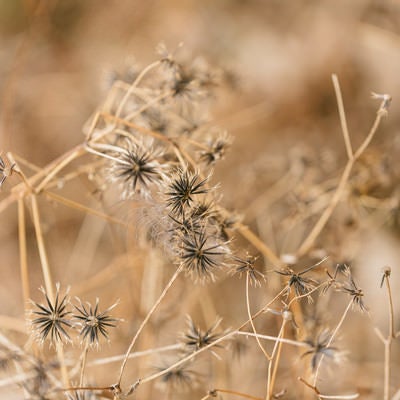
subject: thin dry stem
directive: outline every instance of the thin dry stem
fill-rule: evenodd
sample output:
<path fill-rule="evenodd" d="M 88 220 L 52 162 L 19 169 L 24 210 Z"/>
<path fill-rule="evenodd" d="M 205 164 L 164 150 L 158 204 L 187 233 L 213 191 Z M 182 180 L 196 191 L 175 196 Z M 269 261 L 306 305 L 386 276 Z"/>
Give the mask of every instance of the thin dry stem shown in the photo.
<path fill-rule="evenodd" d="M 241 324 L 235 331 L 231 331 L 227 333 L 208 345 L 203 347 L 196 351 L 183 358 L 167 368 L 161 371 L 144 378 L 140 380 L 140 384 L 149 382 L 162 376 L 175 368 L 180 366 L 191 360 L 200 354 L 208 350 L 214 346 L 224 341 L 229 339 L 236 334 L 250 323 L 250 319 Z M 270 305 L 272 304 L 286 292 L 286 288 L 284 288 L 271 300 L 252 316 L 252 320 L 256 318 L 267 310 Z"/>
<path fill-rule="evenodd" d="M 40 219 L 39 209 L 38 207 L 36 195 L 32 194 L 31 196 L 32 216 L 35 229 L 36 237 L 41 263 L 43 276 L 45 285 L 46 293 L 52 303 L 55 298 L 53 287 L 53 282 L 44 242 Z M 69 386 L 69 381 L 68 372 L 65 364 L 65 360 L 63 348 L 61 343 L 57 343 L 56 347 L 57 351 L 57 355 L 59 359 L 60 365 L 61 374 L 64 386 Z"/>
<path fill-rule="evenodd" d="M 53 281 L 51 272 L 44 243 L 42 230 L 41 226 L 39 210 L 36 195 L 31 195 L 32 216 L 36 235 L 36 239 L 42 268 L 42 272 L 45 286 L 46 292 L 51 302 L 54 302 L 55 296 L 54 297 Z"/>
<path fill-rule="evenodd" d="M 353 159 L 353 152 L 349 133 L 347 123 L 345 112 L 342 95 L 338 78 L 336 74 L 332 74 L 332 79 L 335 91 L 340 119 L 342 130 L 343 135 L 347 153 L 348 159 Z"/>
<path fill-rule="evenodd" d="M 237 331 L 237 335 L 242 335 L 248 337 L 248 336 L 253 337 L 257 337 L 260 339 L 262 339 L 277 342 L 281 342 L 285 344 L 288 344 L 293 345 L 298 347 L 309 348 L 309 346 L 306 342 L 297 341 L 289 339 L 281 338 L 273 336 L 250 332 L 241 331 Z"/>
<path fill-rule="evenodd" d="M 385 272 L 384 279 L 386 288 L 388 296 L 388 334 L 386 338 L 383 335 L 379 329 L 375 330 L 378 336 L 384 345 L 384 387 L 383 400 L 389 400 L 390 396 L 390 385 L 391 363 L 391 350 L 392 342 L 396 337 L 395 329 L 394 324 L 394 313 L 392 293 L 390 282 L 390 271 L 387 275 Z"/>
<path fill-rule="evenodd" d="M 351 400 L 355 399 L 359 397 L 359 395 L 360 394 L 356 393 L 345 395 L 330 395 L 322 394 L 318 389 L 318 388 L 312 385 L 302 378 L 298 376 L 298 380 L 313 391 L 317 395 L 319 399 L 328 399 L 347 400 Z"/>
<path fill-rule="evenodd" d="M 342 325 L 350 309 L 353 304 L 353 297 L 349 302 L 341 318 L 335 328 L 327 344 L 326 343 L 326 347 L 329 347 L 333 341 L 338 332 Z M 321 354 L 316 370 L 314 378 L 313 386 L 316 387 L 321 366 L 324 358 L 324 354 Z"/>
<path fill-rule="evenodd" d="M 100 218 L 108 222 L 113 223 L 118 225 L 127 226 L 127 223 L 119 219 L 110 216 L 102 212 L 83 205 L 82 204 L 66 198 L 55 193 L 44 190 L 43 193 L 45 196 L 55 201 L 68 207 Z"/>
<path fill-rule="evenodd" d="M 152 99 L 145 104 L 140 108 L 129 114 L 123 117 L 125 121 L 126 120 L 130 121 L 129 120 L 133 119 L 137 116 L 144 112 L 145 110 L 154 105 L 165 99 L 173 94 L 173 90 L 171 90 L 164 93 L 162 93 L 158 96 Z"/>
<path fill-rule="evenodd" d="M 18 224 L 19 242 L 20 262 L 21 280 L 24 304 L 24 308 L 27 306 L 28 302 L 31 297 L 30 294 L 29 275 L 27 259 L 26 231 L 25 210 L 24 199 L 20 198 L 18 201 Z"/>
<path fill-rule="evenodd" d="M 133 92 L 133 91 L 137 85 L 138 85 L 145 75 L 153 69 L 160 65 L 160 60 L 159 60 L 150 64 L 145 68 L 144 68 L 126 92 L 117 109 L 116 113 L 116 117 L 120 116 L 125 105 L 127 101 Z"/>
<path fill-rule="evenodd" d="M 278 345 L 275 363 L 274 364 L 274 368 L 272 374 L 270 388 L 270 393 L 272 396 L 273 392 L 273 389 L 275 385 L 276 379 L 279 363 L 281 356 L 283 341 L 278 341 Z M 284 334 L 284 329 L 286 321 L 284 321 L 284 323 L 282 327 L 282 334 L 280 338 L 283 338 Z"/>
<path fill-rule="evenodd" d="M 266 350 L 265 350 L 260 341 L 253 321 L 250 308 L 249 291 L 249 272 L 247 272 L 246 275 L 246 301 L 247 311 L 250 323 L 256 339 L 258 345 L 261 350 L 266 358 L 270 361 L 271 357 Z"/>
<path fill-rule="evenodd" d="M 248 394 L 232 390 L 224 389 L 213 389 L 213 392 L 220 393 L 232 394 L 233 395 L 238 396 L 252 400 L 263 400 L 260 398 L 249 395 Z"/>
<path fill-rule="evenodd" d="M 39 186 L 33 190 L 37 193 L 56 175 L 56 173 L 73 160 L 85 154 L 84 148 L 82 145 L 78 145 L 49 164 L 31 177 L 24 179 L 24 175 L 20 175 L 24 181 L 12 188 L 11 194 L 0 202 L 0 213 L 4 211 L 21 197 L 25 196 L 32 191 L 36 182 L 45 177 Z"/>
<path fill-rule="evenodd" d="M 145 326 L 159 305 L 166 295 L 168 291 L 179 275 L 183 268 L 182 264 L 176 271 L 164 289 L 160 296 L 146 316 L 142 322 L 131 342 L 129 346 L 124 359 L 121 365 L 117 386 L 120 387 L 121 382 L 124 371 L 131 352 L 139 336 L 143 330 Z"/>
<path fill-rule="evenodd" d="M 56 175 L 60 171 L 77 158 L 85 154 L 86 152 L 84 146 L 80 145 L 68 152 L 63 156 L 56 160 L 46 169 L 50 169 L 45 177 L 35 189 L 36 193 L 40 193 L 41 190 L 45 188 L 45 187 Z"/>
<path fill-rule="evenodd" d="M 174 345 L 165 346 L 157 348 L 153 348 L 148 350 L 135 352 L 129 355 L 129 359 L 137 358 L 139 357 L 143 357 L 169 351 L 174 351 L 178 350 L 182 348 L 182 344 L 172 344 Z M 89 366 L 102 365 L 122 361 L 126 358 L 126 354 L 119 355 L 105 358 L 98 358 L 86 364 Z"/>
<path fill-rule="evenodd" d="M 280 267 L 283 263 L 275 253 L 255 234 L 244 224 L 237 224 L 237 229 L 240 234 L 250 243 L 258 250 L 276 267 Z"/>
<path fill-rule="evenodd" d="M 160 133 L 153 131 L 135 123 L 126 120 L 122 118 L 116 116 L 112 114 L 106 112 L 102 112 L 101 115 L 105 120 L 107 120 L 120 124 L 124 125 L 127 127 L 136 129 L 139 132 L 144 134 L 155 138 L 167 143 L 174 145 L 173 141 L 169 138 L 165 136 Z"/>
<path fill-rule="evenodd" d="M 79 386 L 83 386 L 84 380 L 84 376 L 87 359 L 88 352 L 89 348 L 89 344 L 87 343 L 86 343 L 82 353 L 81 362 L 79 385 Z"/>
<path fill-rule="evenodd" d="M 325 226 L 343 195 L 353 167 L 355 163 L 369 145 L 375 134 L 379 126 L 382 119 L 386 114 L 382 112 L 383 102 L 382 102 L 369 133 L 355 153 L 353 157 L 349 158 L 346 165 L 336 190 L 329 205 L 324 211 L 314 226 L 297 251 L 297 256 L 300 257 L 308 253 L 317 238 Z M 343 133 L 345 140 L 348 134 L 349 133 L 345 132 Z"/>
<path fill-rule="evenodd" d="M 282 343 L 281 341 L 276 341 L 271 355 L 271 359 L 268 366 L 267 379 L 267 389 L 266 400 L 270 400 L 272 398 L 274 386 L 275 385 L 276 373 L 280 358 Z M 286 322 L 283 318 L 281 327 L 278 336 L 279 339 L 283 338 Z M 274 370 L 271 369 L 274 364 Z M 275 361 L 275 363 L 272 362 Z"/>

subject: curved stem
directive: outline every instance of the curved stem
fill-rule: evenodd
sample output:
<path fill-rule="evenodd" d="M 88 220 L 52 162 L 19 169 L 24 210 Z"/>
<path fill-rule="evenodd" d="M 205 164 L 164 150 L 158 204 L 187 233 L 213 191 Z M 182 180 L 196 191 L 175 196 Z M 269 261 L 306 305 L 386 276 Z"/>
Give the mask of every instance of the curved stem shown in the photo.
<path fill-rule="evenodd" d="M 297 256 L 300 257 L 308 253 L 317 238 L 325 226 L 343 195 L 353 167 L 355 163 L 367 148 L 374 136 L 379 126 L 382 119 L 386 114 L 386 110 L 384 113 L 384 102 L 382 102 L 372 126 L 367 136 L 354 154 L 354 156 L 350 156 L 348 160 L 336 190 L 332 198 L 330 203 L 318 220 L 311 231 L 298 249 Z M 349 132 L 343 131 L 344 136 L 348 153 L 350 152 L 348 133 Z M 347 129 L 346 125 L 345 129 Z"/>
<path fill-rule="evenodd" d="M 36 195 L 32 194 L 31 198 L 32 214 L 37 243 L 42 269 L 43 276 L 45 285 L 46 293 L 52 303 L 54 303 L 55 295 L 54 297 L 53 282 L 51 272 L 44 243 L 39 211 Z M 57 343 L 56 347 L 58 359 L 59 359 L 62 378 L 64 386 L 69 386 L 69 381 L 68 372 L 65 363 L 64 353 L 63 348 L 61 343 Z"/>
<path fill-rule="evenodd" d="M 249 296 L 249 272 L 247 272 L 246 275 L 246 301 L 247 311 L 250 323 L 256 339 L 258 345 L 261 350 L 266 358 L 270 361 L 271 357 L 264 348 L 261 343 L 256 330 L 251 314 Z"/>
<path fill-rule="evenodd" d="M 326 343 L 326 347 L 329 347 L 333 341 L 337 333 L 341 327 L 347 315 L 347 314 L 351 307 L 353 303 L 353 299 L 351 299 L 346 308 L 341 318 L 331 336 L 327 344 Z M 316 387 L 317 382 L 320 369 L 324 358 L 324 354 L 322 354 L 320 358 L 316 369 L 313 386 Z"/>
<path fill-rule="evenodd" d="M 270 400 L 272 397 L 273 389 L 275 381 L 276 375 L 277 366 L 279 362 L 281 351 L 282 342 L 276 340 L 272 353 L 270 362 L 268 366 L 267 385 L 267 389 L 266 400 Z M 278 335 L 278 339 L 281 339 L 284 333 L 284 329 L 286 324 L 286 320 L 284 318 Z M 272 365 L 276 354 L 276 358 L 274 366 L 274 370 L 272 373 Z"/>
<path fill-rule="evenodd" d="M 141 71 L 141 72 L 130 86 L 126 92 L 119 105 L 116 112 L 116 116 L 118 117 L 121 115 L 124 105 L 125 107 L 126 102 L 132 93 L 135 88 L 143 78 L 150 70 L 155 68 L 156 67 L 160 64 L 160 61 L 158 60 L 149 65 Z"/>
<path fill-rule="evenodd" d="M 36 193 L 39 193 L 46 185 L 49 182 L 54 178 L 56 174 L 74 160 L 79 157 L 86 153 L 83 145 L 79 145 L 70 151 L 63 155 L 63 156 L 56 160 L 43 170 L 49 171 L 44 173 L 45 177 L 35 189 Z"/>
<path fill-rule="evenodd" d="M 158 299 L 146 316 L 142 322 L 131 342 L 126 353 L 123 361 L 121 365 L 117 386 L 119 387 L 121 383 L 122 377 L 130 354 L 139 336 L 143 330 L 145 326 L 163 299 L 172 285 L 175 281 L 183 268 L 182 264 L 176 271 L 166 286 Z"/>
<path fill-rule="evenodd" d="M 249 242 L 258 250 L 276 267 L 282 266 L 282 262 L 276 254 L 253 232 L 244 224 L 238 224 L 237 227 L 238 232 Z"/>

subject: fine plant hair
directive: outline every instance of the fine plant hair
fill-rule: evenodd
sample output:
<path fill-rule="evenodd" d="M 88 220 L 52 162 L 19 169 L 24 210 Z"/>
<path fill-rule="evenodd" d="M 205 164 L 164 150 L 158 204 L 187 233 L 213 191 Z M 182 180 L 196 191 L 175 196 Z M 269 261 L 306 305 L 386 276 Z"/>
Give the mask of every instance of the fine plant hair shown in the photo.
<path fill-rule="evenodd" d="M 153 398 L 229 398 L 266 399 L 289 398 L 354 399 L 360 395 L 357 385 L 344 389 L 330 369 L 338 365 L 350 368 L 351 349 L 342 347 L 342 339 L 348 335 L 346 324 L 353 318 L 367 321 L 383 345 L 382 381 L 374 393 L 383 392 L 383 400 L 396 399 L 391 372 L 395 364 L 391 351 L 399 337 L 390 282 L 392 271 L 388 266 L 376 280 L 386 290 L 388 305 L 388 331 L 375 328 L 363 290 L 358 283 L 357 270 L 331 253 L 327 244 L 330 232 L 335 232 L 335 213 L 339 205 L 351 196 L 352 175 L 388 113 L 391 99 L 387 94 L 372 94 L 379 103 L 373 126 L 356 148 L 348 128 L 338 77 L 332 76 L 347 159 L 343 171 L 315 209 L 312 202 L 295 216 L 289 209 L 291 219 L 307 219 L 307 229 L 293 254 L 281 254 L 246 222 L 246 215 L 224 205 L 224 182 L 216 182 L 214 171 L 235 144 L 227 132 L 207 118 L 218 97 L 218 87 L 227 84 L 224 70 L 210 67 L 203 59 L 187 60 L 159 45 L 157 60 L 142 69 L 131 69 L 129 76 L 115 80 L 106 96 L 85 125 L 83 141 L 44 167 L 37 167 L 15 154 L 5 152 L 0 157 L 1 213 L 9 212 L 16 205 L 21 281 L 27 327 L 22 326 L 18 336 L 0 320 L 0 367 L 2 371 L 0 386 L 12 387 L 25 399 L 96 399 Z M 44 230 L 46 210 L 56 204 L 104 222 L 112 232 L 113 252 L 109 265 L 76 288 L 72 282 L 58 282 L 49 249 L 54 244 Z M 31 242 L 35 243 L 39 260 L 42 286 L 39 292 L 32 289 L 29 250 Z M 120 281 L 117 291 L 110 289 L 113 298 L 104 299 L 97 292 L 102 283 L 106 287 L 114 274 Z M 67 189 L 80 181 L 85 181 L 89 196 L 74 200 Z M 240 356 L 252 360 L 246 367 L 241 366 Z M 119 288 L 126 283 L 132 286 L 128 293 Z M 87 292 L 96 293 L 95 300 L 84 297 Z M 186 313 L 197 308 L 202 310 L 193 316 Z M 212 291 L 219 283 L 222 294 Z M 237 356 L 239 348 L 245 349 L 243 355 Z M 99 366 L 107 373 L 101 376 Z"/>

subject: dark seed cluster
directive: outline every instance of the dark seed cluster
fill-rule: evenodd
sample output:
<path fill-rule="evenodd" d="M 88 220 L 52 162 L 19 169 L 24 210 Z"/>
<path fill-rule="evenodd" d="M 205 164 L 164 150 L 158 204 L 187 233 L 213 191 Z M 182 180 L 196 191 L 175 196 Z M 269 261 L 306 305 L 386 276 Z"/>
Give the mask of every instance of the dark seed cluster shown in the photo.
<path fill-rule="evenodd" d="M 110 316 L 109 312 L 116 306 L 116 303 L 104 311 L 99 311 L 99 300 L 97 299 L 94 307 L 89 303 L 84 304 L 81 300 L 77 298 L 78 305 L 72 305 L 70 301 L 68 294 L 60 296 L 60 288 L 57 284 L 57 289 L 54 301 L 52 301 L 44 289 L 41 289 L 45 297 L 46 303 L 44 304 L 33 302 L 34 308 L 31 314 L 35 316 L 31 321 L 33 330 L 37 339 L 43 344 L 47 339 L 52 344 L 63 342 L 72 342 L 71 333 L 75 328 L 79 328 L 79 334 L 81 341 L 93 346 L 99 346 L 101 336 L 108 340 L 108 328 L 114 328 L 119 320 Z M 72 306 L 76 312 L 71 311 Z"/>

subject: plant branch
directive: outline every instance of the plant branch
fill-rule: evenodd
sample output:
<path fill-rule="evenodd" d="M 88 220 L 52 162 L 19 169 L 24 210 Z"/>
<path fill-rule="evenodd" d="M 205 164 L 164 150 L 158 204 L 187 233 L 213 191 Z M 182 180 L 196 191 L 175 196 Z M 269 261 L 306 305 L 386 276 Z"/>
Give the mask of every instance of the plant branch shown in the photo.
<path fill-rule="evenodd" d="M 338 108 L 343 135 L 346 148 L 347 155 L 349 160 L 353 158 L 353 152 L 349 133 L 347 123 L 344 107 L 342 95 L 339 82 L 336 74 L 332 74 L 332 79 L 338 105 Z"/>
<path fill-rule="evenodd" d="M 54 304 L 54 299 L 55 299 L 53 287 L 53 282 L 50 268 L 44 243 L 39 211 L 36 195 L 32 194 L 31 199 L 32 214 L 36 237 L 42 269 L 43 276 L 47 295 L 52 303 Z M 58 343 L 56 347 L 57 349 L 57 355 L 60 362 L 60 368 L 63 382 L 64 386 L 69 386 L 69 379 L 67 370 L 65 364 L 64 354 L 62 344 Z"/>
<path fill-rule="evenodd" d="M 247 311 L 249 319 L 252 329 L 254 333 L 254 338 L 255 336 L 258 345 L 265 357 L 270 361 L 271 357 L 264 348 L 261 343 L 254 324 L 251 314 L 250 306 L 249 293 L 249 273 L 247 270 L 246 277 L 246 301 Z"/>
<path fill-rule="evenodd" d="M 329 205 L 324 211 L 314 226 L 297 251 L 297 256 L 300 257 L 308 253 L 317 238 L 325 226 L 343 195 L 353 167 L 355 163 L 363 153 L 370 143 L 374 136 L 378 128 L 383 117 L 387 114 L 388 103 L 385 97 L 380 106 L 373 124 L 367 136 L 354 154 L 354 156 L 348 159 L 347 163 L 343 172 L 336 190 Z M 348 133 L 344 132 L 344 137 L 347 137 Z M 386 96 L 388 95 L 381 95 Z"/>
<path fill-rule="evenodd" d="M 137 340 L 143 329 L 167 293 L 183 269 L 183 265 L 181 265 L 176 271 L 164 289 L 160 296 L 146 316 L 142 322 L 131 342 L 126 353 L 120 369 L 120 371 L 116 387 L 120 387 L 123 374 L 130 354 Z"/>
<path fill-rule="evenodd" d="M 326 345 L 327 349 L 330 346 L 338 332 L 342 325 L 350 309 L 353 304 L 353 297 L 349 302 L 345 310 L 342 315 L 342 316 L 335 328 L 327 344 Z M 320 369 L 324 358 L 324 354 L 321 354 L 315 373 L 313 386 L 316 387 Z"/>
<path fill-rule="evenodd" d="M 21 280 L 22 286 L 23 297 L 24 305 L 24 309 L 26 308 L 29 300 L 31 296 L 30 296 L 29 273 L 28 269 L 27 256 L 26 231 L 25 207 L 23 198 L 18 198 L 18 224 L 20 261 Z"/>

